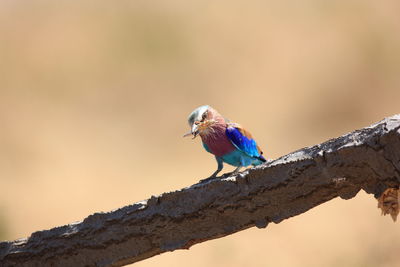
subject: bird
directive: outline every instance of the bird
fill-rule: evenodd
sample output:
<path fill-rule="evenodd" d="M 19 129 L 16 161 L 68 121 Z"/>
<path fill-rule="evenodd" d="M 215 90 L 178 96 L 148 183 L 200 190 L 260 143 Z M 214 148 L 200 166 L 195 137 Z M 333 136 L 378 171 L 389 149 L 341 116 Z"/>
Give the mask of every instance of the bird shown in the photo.
<path fill-rule="evenodd" d="M 203 105 L 191 112 L 188 118 L 188 123 L 191 130 L 182 137 L 192 136 L 194 140 L 198 136 L 200 136 L 202 141 L 203 146 L 206 151 L 214 155 L 217 162 L 217 170 L 208 178 L 215 178 L 222 171 L 224 162 L 237 168 L 232 172 L 224 174 L 223 176 L 230 175 L 234 175 L 238 173 L 242 167 L 246 167 L 250 165 L 256 166 L 266 162 L 263 153 L 250 133 L 240 125 L 236 123 L 233 123 L 226 119 L 215 109 L 208 105 Z"/>

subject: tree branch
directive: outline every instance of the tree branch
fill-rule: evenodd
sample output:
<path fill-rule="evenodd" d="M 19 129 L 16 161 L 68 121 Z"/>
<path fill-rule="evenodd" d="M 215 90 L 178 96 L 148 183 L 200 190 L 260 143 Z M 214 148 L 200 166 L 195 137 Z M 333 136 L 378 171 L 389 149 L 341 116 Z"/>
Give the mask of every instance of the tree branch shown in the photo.
<path fill-rule="evenodd" d="M 400 115 L 396 115 L 371 126 L 309 148 L 305 148 L 260 166 L 248 170 L 233 177 L 222 179 L 214 179 L 173 192 L 166 193 L 107 213 L 96 213 L 77 223 L 33 233 L 29 238 L 0 243 L 0 266 L 120 266 L 142 260 L 164 252 L 179 249 L 187 249 L 194 244 L 221 237 L 255 226 L 263 228 L 271 222 L 278 223 L 285 219 L 301 214 L 316 206 L 339 196 L 344 199 L 351 199 L 362 189 L 378 197 L 387 187 L 398 187 L 400 183 Z"/>

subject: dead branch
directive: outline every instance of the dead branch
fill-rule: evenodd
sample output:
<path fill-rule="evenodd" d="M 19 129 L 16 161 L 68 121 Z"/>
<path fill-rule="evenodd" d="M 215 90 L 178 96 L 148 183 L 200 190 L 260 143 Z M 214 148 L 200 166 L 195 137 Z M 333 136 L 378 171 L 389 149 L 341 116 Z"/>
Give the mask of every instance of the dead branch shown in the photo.
<path fill-rule="evenodd" d="M 271 222 L 278 223 L 285 219 L 301 214 L 316 206 L 339 196 L 344 199 L 351 199 L 362 189 L 378 198 L 386 188 L 393 187 L 398 188 L 400 181 L 400 115 L 396 115 L 371 126 L 308 148 L 302 149 L 258 167 L 250 169 L 236 176 L 223 179 L 215 179 L 201 183 L 176 191 L 162 194 L 120 209 L 105 213 L 96 213 L 79 222 L 43 231 L 36 232 L 26 239 L 0 243 L 0 266 L 120 266 L 142 260 L 164 252 L 179 249 L 187 249 L 194 244 L 221 237 L 255 226 L 263 229 Z"/>

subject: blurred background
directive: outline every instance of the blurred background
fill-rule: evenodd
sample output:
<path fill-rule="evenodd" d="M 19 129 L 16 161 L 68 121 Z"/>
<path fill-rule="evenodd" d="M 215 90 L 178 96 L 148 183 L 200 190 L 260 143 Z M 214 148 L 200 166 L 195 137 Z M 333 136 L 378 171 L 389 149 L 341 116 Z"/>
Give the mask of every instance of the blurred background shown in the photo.
<path fill-rule="evenodd" d="M 11 240 L 27 236 L 32 232 L 81 220 L 91 213 L 110 210 L 148 198 L 152 195 L 188 186 L 211 174 L 217 168 L 214 158 L 204 151 L 199 140 L 182 139 L 182 135 L 188 130 L 187 117 L 194 108 L 207 103 L 232 120 L 239 122 L 252 132 L 268 158 L 277 158 L 298 149 L 319 143 L 373 123 L 399 112 L 400 88 L 400 2 L 396 0 L 297 1 L 143 1 L 38 1 L 2 0 L 0 4 L 0 240 Z M 277 225 L 271 224 L 265 229 L 254 228 L 223 238 L 196 245 L 189 250 L 168 253 L 137 263 L 138 267 L 167 266 L 400 266 L 400 229 L 389 217 L 381 217 L 374 197 L 361 192 L 351 201 L 336 199 Z"/>

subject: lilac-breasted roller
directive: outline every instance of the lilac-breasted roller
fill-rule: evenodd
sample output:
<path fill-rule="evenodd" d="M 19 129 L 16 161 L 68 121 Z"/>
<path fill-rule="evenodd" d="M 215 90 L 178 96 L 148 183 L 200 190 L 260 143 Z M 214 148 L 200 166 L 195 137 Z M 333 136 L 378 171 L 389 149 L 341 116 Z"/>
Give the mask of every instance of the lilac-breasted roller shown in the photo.
<path fill-rule="evenodd" d="M 193 135 L 193 139 L 200 135 L 204 147 L 206 151 L 214 155 L 218 164 L 218 168 L 210 177 L 215 177 L 223 168 L 223 164 L 224 162 L 237 167 L 231 174 L 235 174 L 243 167 L 251 165 L 256 166 L 261 164 L 266 161 L 261 150 L 250 133 L 238 124 L 230 122 L 219 114 L 215 109 L 207 105 L 204 105 L 194 110 L 189 116 L 188 121 L 191 131 L 184 135 L 183 137 Z"/>

